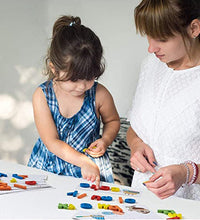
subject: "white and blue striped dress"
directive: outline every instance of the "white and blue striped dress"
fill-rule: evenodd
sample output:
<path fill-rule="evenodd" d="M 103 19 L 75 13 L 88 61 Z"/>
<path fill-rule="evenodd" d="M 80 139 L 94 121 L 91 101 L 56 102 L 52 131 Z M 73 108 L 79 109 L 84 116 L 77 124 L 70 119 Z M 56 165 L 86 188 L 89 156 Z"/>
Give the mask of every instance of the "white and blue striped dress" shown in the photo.
<path fill-rule="evenodd" d="M 52 80 L 48 83 L 47 81 L 40 85 L 44 93 L 54 121 L 59 135 L 60 140 L 65 142 L 75 149 L 81 153 L 84 148 L 88 147 L 91 143 L 100 138 L 100 120 L 97 118 L 95 106 L 95 100 L 96 88 L 98 83 L 96 81 L 93 86 L 90 90 L 86 91 L 84 101 L 80 111 L 76 113 L 73 117 L 69 118 L 65 118 L 60 114 L 59 107 L 53 87 Z M 27 166 L 34 167 L 58 174 L 63 175 L 78 177 L 82 177 L 80 168 L 61 159 L 54 154 L 49 151 L 40 138 L 39 138 L 36 143 L 34 147 L 30 158 Z M 113 178 L 111 165 L 109 159 L 107 152 L 104 155 L 98 158 L 93 158 L 87 155 L 89 157 L 96 163 L 100 170 L 100 175 L 101 181 L 113 182 Z"/>

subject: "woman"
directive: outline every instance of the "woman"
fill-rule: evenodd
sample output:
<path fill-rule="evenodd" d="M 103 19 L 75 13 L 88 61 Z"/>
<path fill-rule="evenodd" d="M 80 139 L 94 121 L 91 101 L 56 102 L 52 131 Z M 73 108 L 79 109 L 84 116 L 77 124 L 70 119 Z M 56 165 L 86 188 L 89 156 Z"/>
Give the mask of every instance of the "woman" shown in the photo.
<path fill-rule="evenodd" d="M 156 194 L 159 198 L 164 199 L 174 194 L 180 197 L 191 199 L 200 200 L 200 175 L 197 174 L 200 169 L 200 0 L 143 0 L 135 9 L 135 18 L 136 30 L 147 37 L 149 45 L 148 49 L 149 55 L 143 63 L 139 80 L 131 111 L 129 117 L 131 125 L 127 133 L 127 142 L 131 149 L 131 166 L 136 171 L 133 178 L 132 185 L 134 188 L 143 189 L 142 183 L 151 191 Z"/>

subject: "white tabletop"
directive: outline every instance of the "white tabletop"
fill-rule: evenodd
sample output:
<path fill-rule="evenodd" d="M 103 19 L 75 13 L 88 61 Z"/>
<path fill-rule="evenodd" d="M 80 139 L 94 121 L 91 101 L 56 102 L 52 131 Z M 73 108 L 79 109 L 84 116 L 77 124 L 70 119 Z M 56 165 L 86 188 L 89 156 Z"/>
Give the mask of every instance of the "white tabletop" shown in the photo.
<path fill-rule="evenodd" d="M 0 219 L 71 219 L 75 216 L 75 212 L 78 212 L 80 209 L 80 203 L 83 202 L 75 197 L 71 197 L 67 196 L 67 192 L 72 192 L 78 187 L 81 182 L 88 182 L 82 179 L 64 176 L 61 176 L 40 170 L 9 162 L 0 160 L 0 172 L 5 173 L 32 174 L 43 174 L 48 175 L 48 183 L 53 187 L 48 189 L 34 190 L 0 195 Z M 167 199 L 161 200 L 158 198 L 144 187 L 144 190 L 136 199 L 139 204 L 143 204 L 145 206 L 153 212 L 157 213 L 157 209 L 167 209 L 174 210 L 178 213 L 181 213 L 185 219 L 200 219 L 200 201 L 196 201 L 183 199 L 175 197 L 171 197 Z M 77 207 L 77 211 L 63 210 L 58 209 L 58 203 L 72 203 Z M 168 217 L 163 214 L 158 214 L 160 217 L 160 219 L 165 219 Z M 103 183 L 103 185 L 115 186 L 116 187 L 122 186 L 113 184 Z M 88 200 L 84 200 L 84 202 L 94 203 L 96 201 L 91 201 L 89 197 Z M 98 191 L 95 191 L 94 195 L 98 195 Z M 130 188 L 125 186 L 124 186 L 124 188 Z M 123 216 L 120 217 L 123 219 Z"/>

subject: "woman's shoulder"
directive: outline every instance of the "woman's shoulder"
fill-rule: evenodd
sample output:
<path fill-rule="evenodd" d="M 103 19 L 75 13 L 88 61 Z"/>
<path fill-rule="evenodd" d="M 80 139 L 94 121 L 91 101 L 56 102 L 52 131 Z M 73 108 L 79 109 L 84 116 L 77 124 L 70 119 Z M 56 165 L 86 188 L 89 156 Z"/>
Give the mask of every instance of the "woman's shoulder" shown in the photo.
<path fill-rule="evenodd" d="M 160 60 L 154 55 L 156 54 L 150 53 L 144 58 L 144 59 L 142 63 L 142 65 L 153 65 L 161 63 L 160 62 Z"/>
<path fill-rule="evenodd" d="M 161 71 L 163 72 L 167 72 L 169 69 L 167 65 L 163 62 L 158 59 L 155 55 L 156 54 L 148 54 L 148 55 L 143 61 L 141 67 L 141 74 L 148 73 L 151 75 L 154 73 L 154 74 L 158 74 L 156 73 Z"/>

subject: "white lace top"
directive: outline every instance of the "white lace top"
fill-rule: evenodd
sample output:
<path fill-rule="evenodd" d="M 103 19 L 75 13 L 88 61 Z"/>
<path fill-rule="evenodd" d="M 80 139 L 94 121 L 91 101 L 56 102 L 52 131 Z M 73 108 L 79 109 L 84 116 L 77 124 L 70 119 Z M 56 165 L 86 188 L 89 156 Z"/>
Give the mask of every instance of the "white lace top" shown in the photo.
<path fill-rule="evenodd" d="M 184 70 L 174 70 L 170 68 L 164 63 L 157 59 L 154 54 L 150 54 L 145 60 L 143 64 L 135 96 L 133 102 L 132 108 L 129 114 L 129 119 L 132 127 L 140 138 L 153 149 L 158 164 L 158 168 L 164 166 L 174 164 L 178 164 L 188 160 L 200 163 L 200 66 Z M 179 189 L 176 193 L 177 196 L 190 199 L 200 200 L 200 184 L 195 184 Z M 142 190 L 144 187 L 141 182 L 147 181 L 151 175 L 151 173 L 144 173 L 135 172 L 133 177 L 132 186 L 136 189 Z"/>

